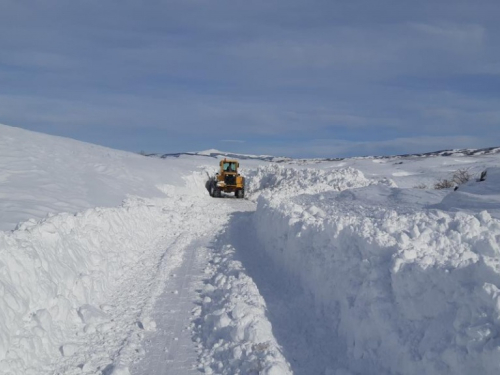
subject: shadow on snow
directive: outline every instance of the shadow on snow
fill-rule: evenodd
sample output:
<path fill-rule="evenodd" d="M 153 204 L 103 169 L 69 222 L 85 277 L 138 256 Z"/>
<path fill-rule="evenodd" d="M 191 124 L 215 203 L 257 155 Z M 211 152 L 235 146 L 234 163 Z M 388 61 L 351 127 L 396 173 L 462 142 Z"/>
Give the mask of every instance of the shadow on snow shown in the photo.
<path fill-rule="evenodd" d="M 315 312 L 313 297 L 300 287 L 300 282 L 284 272 L 269 258 L 264 249 L 264 244 L 260 243 L 255 232 L 253 221 L 253 212 L 237 212 L 232 215 L 226 232 L 219 236 L 217 246 L 229 244 L 235 248 L 235 258 L 243 264 L 249 276 L 253 279 L 266 303 L 268 318 L 273 328 L 273 333 L 293 371 L 297 375 L 309 375 L 313 374 L 324 375 L 334 374 L 345 356 L 336 334 L 336 327 L 327 327 L 326 320 L 321 318 L 321 312 Z"/>

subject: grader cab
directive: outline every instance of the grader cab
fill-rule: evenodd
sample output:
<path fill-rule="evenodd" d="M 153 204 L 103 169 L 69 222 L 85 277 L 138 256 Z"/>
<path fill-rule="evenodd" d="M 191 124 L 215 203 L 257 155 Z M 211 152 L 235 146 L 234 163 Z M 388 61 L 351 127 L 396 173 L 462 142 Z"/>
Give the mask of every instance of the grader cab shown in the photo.
<path fill-rule="evenodd" d="M 239 163 L 237 160 L 224 159 L 220 161 L 220 171 L 214 176 L 210 177 L 207 183 L 207 188 L 211 197 L 222 197 L 222 192 L 227 193 L 233 193 L 238 198 L 244 198 L 245 181 L 243 176 L 238 173 Z"/>

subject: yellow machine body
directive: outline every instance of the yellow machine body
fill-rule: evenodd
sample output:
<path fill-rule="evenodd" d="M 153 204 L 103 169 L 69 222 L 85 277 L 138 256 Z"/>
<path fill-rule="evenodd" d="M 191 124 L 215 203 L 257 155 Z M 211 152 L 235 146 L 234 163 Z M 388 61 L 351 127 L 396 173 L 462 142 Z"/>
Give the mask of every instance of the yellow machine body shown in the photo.
<path fill-rule="evenodd" d="M 208 188 L 211 196 L 216 197 L 221 197 L 221 192 L 230 193 L 234 192 L 237 198 L 244 198 L 245 181 L 244 177 L 239 174 L 239 164 L 238 160 L 224 159 L 219 162 L 220 170 L 208 183 Z"/>

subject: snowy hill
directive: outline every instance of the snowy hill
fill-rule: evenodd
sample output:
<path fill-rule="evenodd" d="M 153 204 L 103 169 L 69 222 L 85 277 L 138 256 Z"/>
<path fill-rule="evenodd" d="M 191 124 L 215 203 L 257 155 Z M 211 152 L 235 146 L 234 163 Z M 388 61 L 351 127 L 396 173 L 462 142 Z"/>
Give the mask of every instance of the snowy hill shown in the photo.
<path fill-rule="evenodd" d="M 500 223 L 500 156 L 498 149 L 454 151 L 420 155 L 322 160 L 281 160 L 266 156 L 230 155 L 216 150 L 151 158 L 0 125 L 0 282 L 0 374 L 150 375 L 161 374 L 301 374 L 355 375 L 368 374 L 495 374 L 499 373 Z M 240 158 L 249 200 L 209 197 L 204 186 L 207 172 L 216 171 L 218 159 L 225 156 Z M 472 178 L 457 188 L 434 190 L 434 183 L 451 178 L 457 170 L 466 170 Z M 488 172 L 485 182 L 475 180 L 484 169 Z"/>
<path fill-rule="evenodd" d="M 168 182 L 176 181 L 180 183 L 182 174 L 158 160 L 151 160 L 145 163 L 142 156 L 126 152 L 114 150 L 69 139 L 51 136 L 11 127 L 0 125 L 0 181 L 2 182 L 0 208 L 0 230 L 14 229 L 16 224 L 24 220 L 43 218 L 47 213 L 74 212 L 97 206 L 118 206 L 129 194 L 145 197 L 157 197 L 163 194 L 157 187 Z"/>

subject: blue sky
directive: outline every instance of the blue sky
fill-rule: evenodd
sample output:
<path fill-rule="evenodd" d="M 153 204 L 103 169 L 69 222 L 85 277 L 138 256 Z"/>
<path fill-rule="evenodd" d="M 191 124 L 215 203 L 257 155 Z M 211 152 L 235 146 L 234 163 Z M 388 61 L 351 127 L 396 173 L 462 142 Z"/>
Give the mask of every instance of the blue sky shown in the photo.
<path fill-rule="evenodd" d="M 2 0 L 0 4 L 0 123 L 132 151 L 171 152 L 202 150 L 212 148 L 236 152 L 304 157 L 324 157 L 421 152 L 452 148 L 500 146 L 500 1 L 424 0 L 419 1 L 383 0 L 340 1 L 332 0 L 219 1 L 215 0 L 150 1 L 52 1 Z"/>

